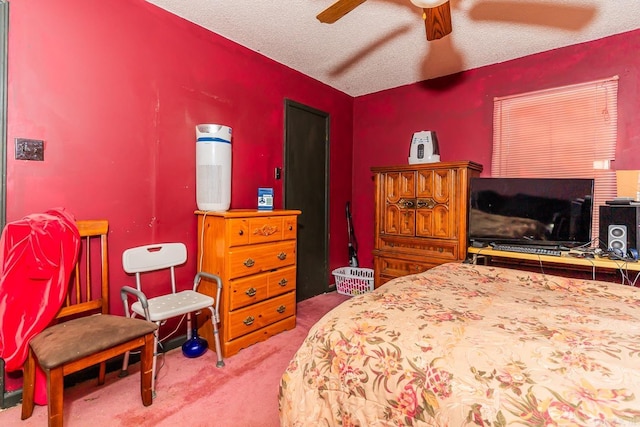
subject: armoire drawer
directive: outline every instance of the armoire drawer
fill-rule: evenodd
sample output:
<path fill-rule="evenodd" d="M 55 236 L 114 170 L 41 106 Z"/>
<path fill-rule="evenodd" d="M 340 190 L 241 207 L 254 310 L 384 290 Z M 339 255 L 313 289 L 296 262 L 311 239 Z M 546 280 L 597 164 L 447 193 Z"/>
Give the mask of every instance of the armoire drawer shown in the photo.
<path fill-rule="evenodd" d="M 228 339 L 231 340 L 266 326 L 290 316 L 295 315 L 296 307 L 295 292 L 291 292 L 286 294 L 273 298 L 264 301 L 229 313 Z"/>
<path fill-rule="evenodd" d="M 398 258 L 384 257 L 375 257 L 375 269 L 382 275 L 395 278 L 411 274 L 419 273 L 427 270 L 435 266 L 435 264 Z"/>
<path fill-rule="evenodd" d="M 458 260 L 458 243 L 454 241 L 443 241 L 445 240 L 427 239 L 423 244 L 423 251 L 422 253 L 428 257 L 438 258 L 447 261 L 453 261 Z"/>
<path fill-rule="evenodd" d="M 423 256 L 439 258 L 452 261 L 457 259 L 458 246 L 458 242 L 450 240 L 417 238 L 406 238 L 394 236 L 392 237 L 383 235 L 379 237 L 378 249 L 387 252 L 392 255 L 395 253 L 397 254 Z"/>
<path fill-rule="evenodd" d="M 296 264 L 296 241 L 286 241 L 284 242 L 233 248 L 229 250 L 227 259 L 229 275 L 230 278 L 236 278 L 268 271 Z"/>

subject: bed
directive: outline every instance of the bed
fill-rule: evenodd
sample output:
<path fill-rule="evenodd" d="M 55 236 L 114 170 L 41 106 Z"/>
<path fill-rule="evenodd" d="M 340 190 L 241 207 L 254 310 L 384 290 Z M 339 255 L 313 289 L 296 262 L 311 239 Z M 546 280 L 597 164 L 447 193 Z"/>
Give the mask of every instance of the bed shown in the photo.
<path fill-rule="evenodd" d="M 279 393 L 281 426 L 504 426 L 508 425 L 629 426 L 640 422 L 640 289 L 613 283 L 572 279 L 508 269 L 459 263 L 447 263 L 420 274 L 396 278 L 372 292 L 354 297 L 329 312 L 313 327 L 281 377 Z"/>

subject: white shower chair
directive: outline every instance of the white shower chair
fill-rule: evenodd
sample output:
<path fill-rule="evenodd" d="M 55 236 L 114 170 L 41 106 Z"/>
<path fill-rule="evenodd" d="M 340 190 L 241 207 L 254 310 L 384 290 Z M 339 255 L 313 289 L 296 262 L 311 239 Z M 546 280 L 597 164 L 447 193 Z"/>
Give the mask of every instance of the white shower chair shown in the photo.
<path fill-rule="evenodd" d="M 136 289 L 129 286 L 122 287 L 121 294 L 125 309 L 125 315 L 129 317 L 141 316 L 159 326 L 155 333 L 154 352 L 152 371 L 152 390 L 155 397 L 155 384 L 160 325 L 172 318 L 187 315 L 187 338 L 191 339 L 191 314 L 207 308 L 212 313 L 211 320 L 213 326 L 215 346 L 217 357 L 216 367 L 224 367 L 219 337 L 218 325 L 220 321 L 219 314 L 219 304 L 222 286 L 221 277 L 205 272 L 200 272 L 195 275 L 192 290 L 176 291 L 175 267 L 184 264 L 187 258 L 186 246 L 182 243 L 162 243 L 134 247 L 124 251 L 122 257 L 123 270 L 130 274 L 135 274 L 136 280 Z M 142 290 L 141 277 L 144 273 L 153 272 L 167 269 L 170 273 L 171 293 L 148 298 Z M 196 292 L 202 278 L 217 282 L 217 291 L 215 301 L 212 297 Z M 123 362 L 122 375 L 126 375 L 129 356 L 127 352 Z M 129 305 L 128 295 L 133 295 L 138 300 Z"/>

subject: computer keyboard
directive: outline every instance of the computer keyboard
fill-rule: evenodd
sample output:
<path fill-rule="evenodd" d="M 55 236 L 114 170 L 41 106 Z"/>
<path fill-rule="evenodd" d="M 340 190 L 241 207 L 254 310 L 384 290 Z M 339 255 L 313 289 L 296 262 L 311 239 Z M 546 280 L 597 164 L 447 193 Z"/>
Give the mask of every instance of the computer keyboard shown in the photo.
<path fill-rule="evenodd" d="M 527 246 L 504 244 L 492 244 L 491 246 L 493 250 L 504 251 L 522 253 L 533 254 L 537 255 L 560 256 L 563 254 L 559 249 L 552 249 L 544 247 L 536 246 Z"/>

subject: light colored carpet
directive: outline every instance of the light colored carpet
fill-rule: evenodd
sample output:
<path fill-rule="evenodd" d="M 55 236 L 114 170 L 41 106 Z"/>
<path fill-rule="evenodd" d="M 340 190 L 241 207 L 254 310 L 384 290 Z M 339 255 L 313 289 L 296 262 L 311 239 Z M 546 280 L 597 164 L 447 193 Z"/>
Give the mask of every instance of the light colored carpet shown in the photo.
<path fill-rule="evenodd" d="M 222 427 L 274 427 L 279 425 L 277 394 L 280 377 L 295 352 L 306 336 L 310 327 L 326 313 L 349 297 L 332 292 L 303 301 L 297 305 L 297 325 L 295 329 L 281 333 L 267 340 L 242 350 L 238 354 L 225 359 L 226 367 L 219 369 L 215 367 L 215 353 L 211 351 L 196 359 L 185 358 L 179 348 L 167 353 L 157 381 L 157 396 L 151 406 L 145 408 L 140 400 L 139 363 L 130 366 L 130 375 L 122 379 L 117 377 L 118 372 L 108 373 L 105 385 L 99 388 L 94 379 L 64 390 L 64 423 L 66 427 L 79 427 L 154 426 L 161 427 L 178 426 L 201 427 L 209 426 Z M 21 422 L 21 407 L 17 406 L 0 412 L 0 426 L 9 427 L 47 426 L 47 406 L 36 406 L 33 417 Z"/>

